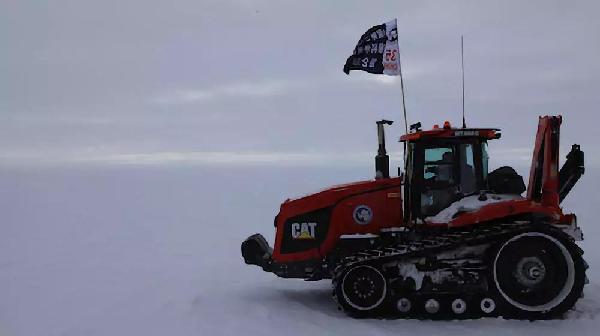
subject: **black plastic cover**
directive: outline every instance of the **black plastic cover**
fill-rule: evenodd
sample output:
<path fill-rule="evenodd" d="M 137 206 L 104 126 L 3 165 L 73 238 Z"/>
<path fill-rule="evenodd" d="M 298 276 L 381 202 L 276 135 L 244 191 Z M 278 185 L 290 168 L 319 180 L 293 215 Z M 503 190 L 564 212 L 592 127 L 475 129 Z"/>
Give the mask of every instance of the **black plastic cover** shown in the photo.
<path fill-rule="evenodd" d="M 524 182 L 523 177 L 518 174 L 512 167 L 507 166 L 503 166 L 495 170 L 488 174 L 487 181 L 488 185 L 488 189 L 496 193 L 503 194 L 519 194 L 523 193 L 526 189 Z"/>

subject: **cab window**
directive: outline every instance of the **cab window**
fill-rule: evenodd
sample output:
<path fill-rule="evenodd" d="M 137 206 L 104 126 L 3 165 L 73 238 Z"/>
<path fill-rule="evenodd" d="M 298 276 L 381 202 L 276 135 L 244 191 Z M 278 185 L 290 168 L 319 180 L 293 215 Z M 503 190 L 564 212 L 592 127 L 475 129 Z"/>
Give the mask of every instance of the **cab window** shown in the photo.
<path fill-rule="evenodd" d="M 464 197 L 476 194 L 481 189 L 487 170 L 488 159 L 485 144 L 476 139 L 462 140 L 447 139 L 421 143 L 418 147 L 410 148 L 417 151 L 411 163 L 417 170 L 419 175 L 412 175 L 411 181 L 415 181 L 416 188 L 411 191 L 411 196 L 415 201 L 411 207 L 418 217 L 425 217 L 434 216 L 454 202 Z"/>
<path fill-rule="evenodd" d="M 457 190 L 456 184 L 457 178 L 455 156 L 456 158 L 455 146 L 447 145 L 449 146 L 424 148 L 423 185 L 423 189 L 421 193 L 421 215 L 428 216 L 436 214 L 441 210 L 454 201 Z"/>
<path fill-rule="evenodd" d="M 459 192 L 464 195 L 468 195 L 476 192 L 476 179 L 474 162 L 473 155 L 473 144 L 460 144 L 459 167 L 460 175 Z"/>
<path fill-rule="evenodd" d="M 487 143 L 482 141 L 481 146 L 482 166 L 483 180 L 487 180 L 489 161 L 489 157 L 487 151 Z"/>
<path fill-rule="evenodd" d="M 453 174 L 454 156 L 454 151 L 452 147 L 439 147 L 435 148 L 425 148 L 424 176 L 423 177 L 425 182 L 430 185 L 437 184 L 453 184 L 455 179 Z"/>

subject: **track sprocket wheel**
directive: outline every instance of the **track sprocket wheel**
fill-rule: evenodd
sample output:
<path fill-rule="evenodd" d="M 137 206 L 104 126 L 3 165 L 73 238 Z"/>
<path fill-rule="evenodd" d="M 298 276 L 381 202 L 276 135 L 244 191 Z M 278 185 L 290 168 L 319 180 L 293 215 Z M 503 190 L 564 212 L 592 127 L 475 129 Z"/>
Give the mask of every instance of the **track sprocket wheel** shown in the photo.
<path fill-rule="evenodd" d="M 508 317 L 534 319 L 541 319 L 559 316 L 571 309 L 581 295 L 585 281 L 585 263 L 582 258 L 580 250 L 570 238 L 563 233 L 548 230 L 522 232 L 502 242 L 496 250 L 491 267 L 491 284 L 507 313 Z"/>

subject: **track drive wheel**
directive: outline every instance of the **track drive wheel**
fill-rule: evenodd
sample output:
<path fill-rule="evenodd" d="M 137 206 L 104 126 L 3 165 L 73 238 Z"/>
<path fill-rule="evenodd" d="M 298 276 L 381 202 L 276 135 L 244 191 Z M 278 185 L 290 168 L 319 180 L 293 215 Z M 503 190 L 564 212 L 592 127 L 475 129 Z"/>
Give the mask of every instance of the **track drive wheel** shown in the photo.
<path fill-rule="evenodd" d="M 581 295 L 585 281 L 585 263 L 582 258 L 580 250 L 571 239 L 561 232 L 541 230 L 517 234 L 501 243 L 492 259 L 491 276 L 491 283 L 498 299 L 506 312 L 507 317 L 531 319 L 542 319 L 560 316 L 571 308 Z"/>
<path fill-rule="evenodd" d="M 347 313 L 357 317 L 365 317 L 375 315 L 386 305 L 389 295 L 389 290 L 386 279 L 382 272 L 375 267 L 368 265 L 356 265 L 348 268 L 341 276 L 335 286 L 336 295 L 338 302 Z"/>

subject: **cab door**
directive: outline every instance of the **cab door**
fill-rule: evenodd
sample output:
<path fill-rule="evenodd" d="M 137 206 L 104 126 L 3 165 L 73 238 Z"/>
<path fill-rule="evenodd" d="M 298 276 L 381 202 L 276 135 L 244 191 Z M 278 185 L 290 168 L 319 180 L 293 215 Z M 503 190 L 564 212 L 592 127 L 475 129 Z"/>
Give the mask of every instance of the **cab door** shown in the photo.
<path fill-rule="evenodd" d="M 481 171 L 482 167 L 480 162 L 481 152 L 478 148 L 476 141 L 459 141 L 451 139 L 432 142 L 426 142 L 418 143 L 413 146 L 413 170 L 411 178 L 411 193 L 412 203 L 410 207 L 413 213 L 413 218 L 423 218 L 435 215 L 462 197 L 476 193 L 481 189 L 482 181 Z"/>
<path fill-rule="evenodd" d="M 452 145 L 445 145 L 443 146 L 424 146 L 424 155 L 422 181 L 422 190 L 420 196 L 420 212 L 422 217 L 425 217 L 434 215 L 455 201 L 458 193 L 458 174 L 456 146 Z"/>

